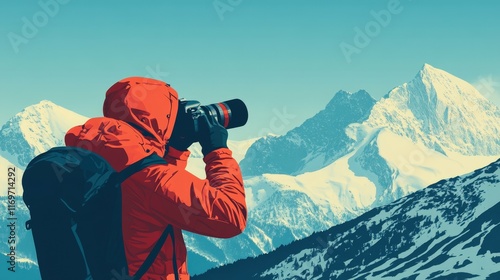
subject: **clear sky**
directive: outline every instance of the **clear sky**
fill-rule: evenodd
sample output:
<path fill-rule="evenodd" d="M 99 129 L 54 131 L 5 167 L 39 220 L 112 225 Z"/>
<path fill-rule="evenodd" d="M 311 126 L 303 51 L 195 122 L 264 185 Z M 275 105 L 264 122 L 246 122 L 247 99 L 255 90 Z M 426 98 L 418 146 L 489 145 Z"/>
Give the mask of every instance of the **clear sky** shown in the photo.
<path fill-rule="evenodd" d="M 105 90 L 119 79 L 129 76 L 149 76 L 167 81 L 185 98 L 198 100 L 205 104 L 236 98 L 244 99 L 251 114 L 247 126 L 229 131 L 231 139 L 246 139 L 270 132 L 281 135 L 322 109 L 338 90 L 356 91 L 364 88 L 377 100 L 394 87 L 412 79 L 425 62 L 483 87 L 483 93 L 500 105 L 500 1 L 401 0 L 365 1 L 341 0 L 209 0 L 149 0 L 145 1 L 105 0 L 45 0 L 37 1 L 2 1 L 0 12 L 0 69 L 1 95 L 0 120 L 2 124 L 25 107 L 45 99 L 89 117 L 102 115 L 101 109 Z"/>

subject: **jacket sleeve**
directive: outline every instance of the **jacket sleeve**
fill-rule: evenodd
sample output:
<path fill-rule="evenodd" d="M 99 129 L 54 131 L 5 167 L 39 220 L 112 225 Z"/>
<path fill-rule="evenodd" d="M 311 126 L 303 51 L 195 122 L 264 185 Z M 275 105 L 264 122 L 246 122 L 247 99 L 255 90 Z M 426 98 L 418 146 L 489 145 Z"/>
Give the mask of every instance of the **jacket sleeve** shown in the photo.
<path fill-rule="evenodd" d="M 207 179 L 202 180 L 178 166 L 160 165 L 155 165 L 133 175 L 130 179 L 135 185 L 144 185 L 144 197 L 147 201 L 147 206 L 154 219 L 194 233 L 215 237 L 224 238 L 232 237 L 241 233 L 246 225 L 247 212 L 243 182 L 240 169 L 237 162 L 232 158 L 232 152 L 228 149 L 222 148 L 214 151 L 205 156 L 204 160 L 206 164 L 205 168 Z"/>

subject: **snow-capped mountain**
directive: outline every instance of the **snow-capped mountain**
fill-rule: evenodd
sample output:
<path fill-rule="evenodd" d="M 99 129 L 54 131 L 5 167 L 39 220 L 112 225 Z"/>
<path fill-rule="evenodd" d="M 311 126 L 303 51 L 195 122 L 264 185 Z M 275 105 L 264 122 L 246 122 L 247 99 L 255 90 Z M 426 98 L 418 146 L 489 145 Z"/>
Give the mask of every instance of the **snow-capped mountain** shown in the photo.
<path fill-rule="evenodd" d="M 461 79 L 425 63 L 413 80 L 391 90 L 386 96 L 376 103 L 364 90 L 353 94 L 342 91 L 338 92 L 325 109 L 285 135 L 261 139 L 251 146 L 246 157 L 240 164 L 245 175 L 260 175 L 265 173 L 294 175 L 317 170 L 328 165 L 348 152 L 356 141 L 362 141 L 372 129 L 386 128 L 396 134 L 410 139 L 416 143 L 422 143 L 429 148 L 438 152 L 475 156 L 494 156 L 500 154 L 500 137 L 491 137 L 500 135 L 500 109 L 486 99 L 470 84 Z"/>
<path fill-rule="evenodd" d="M 244 260 L 212 270 L 192 279 L 223 279 L 230 275 L 238 275 L 238 279 L 411 279 L 500 279 L 500 247 L 498 241 L 500 230 L 500 159 L 491 164 L 468 174 L 441 181 L 387 205 L 372 210 L 348 222 L 317 233 L 261 256 Z"/>
<path fill-rule="evenodd" d="M 249 208 L 248 226 L 244 233 L 228 241 L 223 241 L 207 238 L 206 247 L 196 243 L 195 249 L 188 246 L 188 257 L 190 257 L 190 272 L 196 274 L 203 271 L 208 267 L 267 252 L 292 241 L 306 237 L 316 232 L 350 220 L 377 206 L 384 205 L 427 186 L 442 179 L 463 174 L 494 161 L 494 157 L 482 157 L 462 156 L 452 159 L 421 144 L 417 145 L 407 138 L 397 135 L 385 128 L 374 132 L 349 153 L 328 166 L 314 172 L 309 172 L 295 176 L 283 174 L 267 174 L 245 178 L 247 204 Z M 235 246 L 244 250 L 234 250 Z"/>
<path fill-rule="evenodd" d="M 380 114 L 379 103 L 387 103 L 398 96 L 393 94 L 372 105 L 364 106 L 369 112 L 357 122 L 332 123 L 335 114 L 330 115 L 329 109 L 335 108 L 335 101 L 341 102 L 343 108 L 361 108 L 359 100 L 372 100 L 365 91 L 354 94 L 339 91 L 324 110 L 284 136 L 261 139 L 254 143 L 241 163 L 245 181 L 249 218 L 248 228 L 243 235 L 235 238 L 241 244 L 240 259 L 255 253 L 255 246 L 247 246 L 249 237 L 262 253 L 271 249 L 354 218 L 375 207 L 384 205 L 445 178 L 461 175 L 488 164 L 497 159 L 499 155 L 485 156 L 479 152 L 461 153 L 448 149 L 446 145 L 433 146 L 422 140 L 416 140 L 398 132 L 407 130 L 412 134 L 417 128 L 387 118 L 378 125 L 367 125 L 369 120 Z M 444 91 L 450 96 L 454 94 L 457 103 L 477 97 L 480 101 L 485 99 L 476 95 L 476 91 L 462 81 L 455 90 Z M 461 81 L 446 72 L 445 77 L 423 77 L 434 81 L 433 88 L 452 87 L 449 81 Z M 328 139 L 320 138 L 331 128 L 340 139 L 347 139 L 339 144 L 331 145 L 332 149 L 325 149 Z M 201 261 L 204 257 L 211 262 L 215 259 L 210 250 L 197 246 L 196 261 Z M 479 103 L 500 123 L 500 117 L 496 117 L 498 109 L 494 105 Z M 491 134 L 489 139 L 483 138 L 492 147 L 498 147 L 498 134 Z M 472 129 L 480 126 L 466 118 L 462 124 Z M 217 249 L 221 253 L 232 249 L 219 241 Z M 257 170 L 286 174 L 266 174 L 250 177 Z M 431 68 L 440 73 L 445 73 L 425 64 L 417 77 Z M 309 155 L 302 155 L 306 146 L 312 150 Z M 407 94 L 428 94 L 424 87 L 424 91 L 416 91 Z M 472 98 L 460 96 L 472 91 Z M 401 106 L 392 108 L 396 112 L 402 111 Z M 466 111 L 470 106 L 456 105 Z M 231 262 L 231 258 L 222 258 L 223 262 Z M 391 107 L 386 106 L 387 114 L 392 112 Z M 318 139 L 320 145 L 314 145 L 314 139 Z M 428 119 L 437 119 L 431 114 Z M 335 158 L 332 163 L 326 158 Z M 462 113 L 470 116 L 471 111 Z M 193 267 L 207 267 L 201 264 Z M 192 273 L 201 271 L 195 268 Z M 439 86 L 440 80 L 446 81 Z M 293 165 L 292 169 L 284 170 Z M 478 133 L 469 135 L 482 135 Z"/>
<path fill-rule="evenodd" d="M 472 85 L 444 71 L 425 64 L 413 80 L 393 89 L 373 107 L 369 117 L 362 125 L 373 128 L 386 127 L 394 133 L 410 139 L 418 143 L 422 143 L 434 150 L 444 153 L 452 152 L 464 155 L 484 155 L 488 156 L 500 154 L 500 109 L 481 95 Z"/>
<path fill-rule="evenodd" d="M 312 204 L 319 208 L 321 212 L 311 212 L 312 219 L 319 214 L 321 218 L 325 218 L 323 224 L 343 222 L 360 214 L 376 206 L 384 205 L 442 179 L 463 174 L 494 161 L 496 157 L 462 156 L 451 158 L 428 148 L 423 145 L 417 145 L 410 140 L 395 134 L 386 129 L 381 129 L 374 132 L 349 153 L 328 166 L 314 172 L 309 172 L 295 176 L 282 174 L 266 174 L 249 178 L 245 181 L 247 189 L 247 202 L 251 210 L 255 205 L 256 210 L 283 207 L 281 215 L 295 215 L 296 209 L 300 209 L 299 203 L 275 200 L 283 194 L 292 191 L 302 194 L 311 200 Z M 279 220 L 267 221 L 271 224 L 289 227 L 295 225 Z M 265 213 L 262 218 L 268 217 L 271 213 Z M 270 207 L 269 199 L 275 199 Z M 286 205 L 294 206 L 287 210 Z M 308 229 L 313 231 L 318 227 Z M 419 161 L 412 161 L 413 157 Z"/>
<path fill-rule="evenodd" d="M 212 267 L 268 252 L 280 246 L 356 217 L 375 207 L 384 205 L 442 179 L 463 174 L 494 161 L 497 157 L 476 151 L 468 153 L 455 150 L 440 142 L 442 138 L 433 137 L 439 145 L 431 145 L 423 138 L 413 138 L 409 136 L 437 132 L 433 130 L 421 130 L 417 134 L 414 126 L 386 117 L 387 124 L 379 120 L 391 114 L 391 110 L 400 111 L 402 106 L 379 106 L 396 98 L 397 94 L 390 94 L 377 103 L 364 91 L 349 93 L 341 91 L 337 93 L 325 109 L 299 127 L 280 137 L 267 136 L 263 139 L 253 139 L 246 141 L 228 141 L 236 159 L 241 161 L 249 210 L 247 228 L 241 236 L 226 240 L 211 238 L 189 233 L 184 234 L 188 251 L 190 273 L 199 274 Z M 65 129 L 83 123 L 86 118 L 74 118 L 73 123 L 66 121 L 76 114 L 69 111 L 67 116 L 45 111 L 45 107 L 38 104 L 23 111 L 40 110 L 44 113 L 33 112 L 23 115 L 30 120 L 24 129 L 25 118 L 17 115 L 0 130 L 1 137 L 18 139 L 5 146 L 1 138 L 2 146 L 11 147 L 9 151 L 3 149 L 0 155 L 13 164 L 24 163 L 36 154 L 62 142 Z M 463 125 L 469 128 L 465 142 L 478 136 L 474 143 L 482 143 L 492 151 L 497 150 L 499 135 L 493 133 L 488 137 L 470 130 L 481 125 L 467 122 L 472 118 L 463 118 Z M 199 145 L 192 145 L 187 169 L 199 177 L 204 178 L 204 165 Z M 490 112 L 490 117 L 500 123 L 498 109 L 490 104 L 477 102 Z M 460 83 L 455 104 L 464 101 L 460 94 L 468 92 Z M 437 89 L 440 79 L 432 79 L 434 84 L 430 89 Z M 409 92 L 406 94 L 429 94 L 425 92 Z M 464 110 L 473 107 L 456 105 Z M 457 139 L 449 139 L 455 144 L 459 143 Z M 50 135 L 39 131 L 49 131 Z M 424 119 L 415 122 L 425 123 Z M 426 65 L 421 72 L 430 67 Z M 471 112 L 462 112 L 465 116 Z M 380 121 L 377 125 L 372 120 Z"/>
<path fill-rule="evenodd" d="M 191 152 L 186 169 L 193 174 L 200 178 L 205 178 L 205 163 L 203 162 L 203 158 L 202 149 L 199 143 L 194 143 L 189 148 L 190 152 Z M 235 160 L 239 162 L 244 158 L 247 150 L 259 138 L 253 138 L 246 140 L 241 141 L 227 140 L 228 148 L 232 151 L 232 155 Z M 231 133 L 229 130 L 229 134 Z"/>
<path fill-rule="evenodd" d="M 0 156 L 2 156 L 20 168 L 24 169 L 33 157 L 53 147 L 64 145 L 64 134 L 73 126 L 84 123 L 88 118 L 61 107 L 49 101 L 45 100 L 37 104 L 27 107 L 4 124 L 0 130 Z"/>
<path fill-rule="evenodd" d="M 354 141 L 344 132 L 349 124 L 365 121 L 376 101 L 363 89 L 355 93 L 351 93 L 344 91 L 338 91 L 324 109 L 298 127 L 279 137 L 266 137 L 260 139 L 250 147 L 246 156 L 241 162 L 242 172 L 247 176 L 269 173 L 276 174 L 298 174 L 319 169 L 331 163 L 347 153 Z"/>
<path fill-rule="evenodd" d="M 16 168 L 16 184 L 17 182 L 16 194 L 21 196 L 23 192 L 21 185 L 21 180 L 24 169 L 32 158 L 52 147 L 64 145 L 64 136 L 67 130 L 73 126 L 84 123 L 88 118 L 61 107 L 47 100 L 40 101 L 40 103 L 27 107 L 22 111 L 6 122 L 0 129 L 0 166 L 7 168 L 12 166 Z M 2 184 L 0 196 L 6 195 L 5 184 Z M 5 171 L 0 176 L 1 182 L 7 182 Z"/>

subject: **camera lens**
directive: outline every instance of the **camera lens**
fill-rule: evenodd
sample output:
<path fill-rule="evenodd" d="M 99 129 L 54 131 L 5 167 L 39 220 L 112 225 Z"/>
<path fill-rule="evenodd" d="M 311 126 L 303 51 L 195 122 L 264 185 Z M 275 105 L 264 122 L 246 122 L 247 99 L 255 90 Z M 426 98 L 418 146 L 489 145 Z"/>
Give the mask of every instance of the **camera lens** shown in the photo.
<path fill-rule="evenodd" d="M 228 129 L 238 127 L 245 125 L 248 119 L 248 111 L 246 106 L 242 100 L 238 99 L 230 100 L 218 103 L 206 105 L 201 107 L 205 112 L 209 116 L 213 118 L 219 122 L 223 126 Z"/>

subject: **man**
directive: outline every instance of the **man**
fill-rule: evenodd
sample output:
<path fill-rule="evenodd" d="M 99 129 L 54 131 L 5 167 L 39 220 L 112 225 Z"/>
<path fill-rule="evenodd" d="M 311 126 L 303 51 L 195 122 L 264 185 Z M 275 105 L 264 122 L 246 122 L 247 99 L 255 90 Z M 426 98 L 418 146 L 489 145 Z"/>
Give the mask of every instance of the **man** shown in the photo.
<path fill-rule="evenodd" d="M 90 119 L 84 125 L 75 127 L 69 130 L 65 137 L 66 145 L 84 148 L 100 154 L 118 171 L 153 153 L 163 156 L 168 163 L 150 166 L 134 174 L 122 184 L 122 228 L 129 275 L 134 275 L 149 253 L 167 225 L 171 224 L 174 229 L 175 247 L 171 242 L 167 241 L 153 264 L 142 279 L 174 279 L 176 268 L 181 280 L 189 279 L 186 260 L 186 250 L 181 231 L 185 230 L 204 235 L 222 238 L 229 238 L 239 234 L 245 229 L 247 213 L 242 176 L 238 165 L 227 146 L 227 132 L 225 128 L 207 118 L 200 118 L 201 135 L 199 140 L 204 156 L 206 179 L 202 180 L 185 170 L 189 152 L 187 148 L 192 144 L 192 140 L 173 129 L 178 109 L 178 93 L 169 85 L 159 80 L 137 77 L 122 79 L 107 90 L 103 108 L 104 117 Z M 172 262 L 172 256 L 176 256 L 177 269 Z"/>

